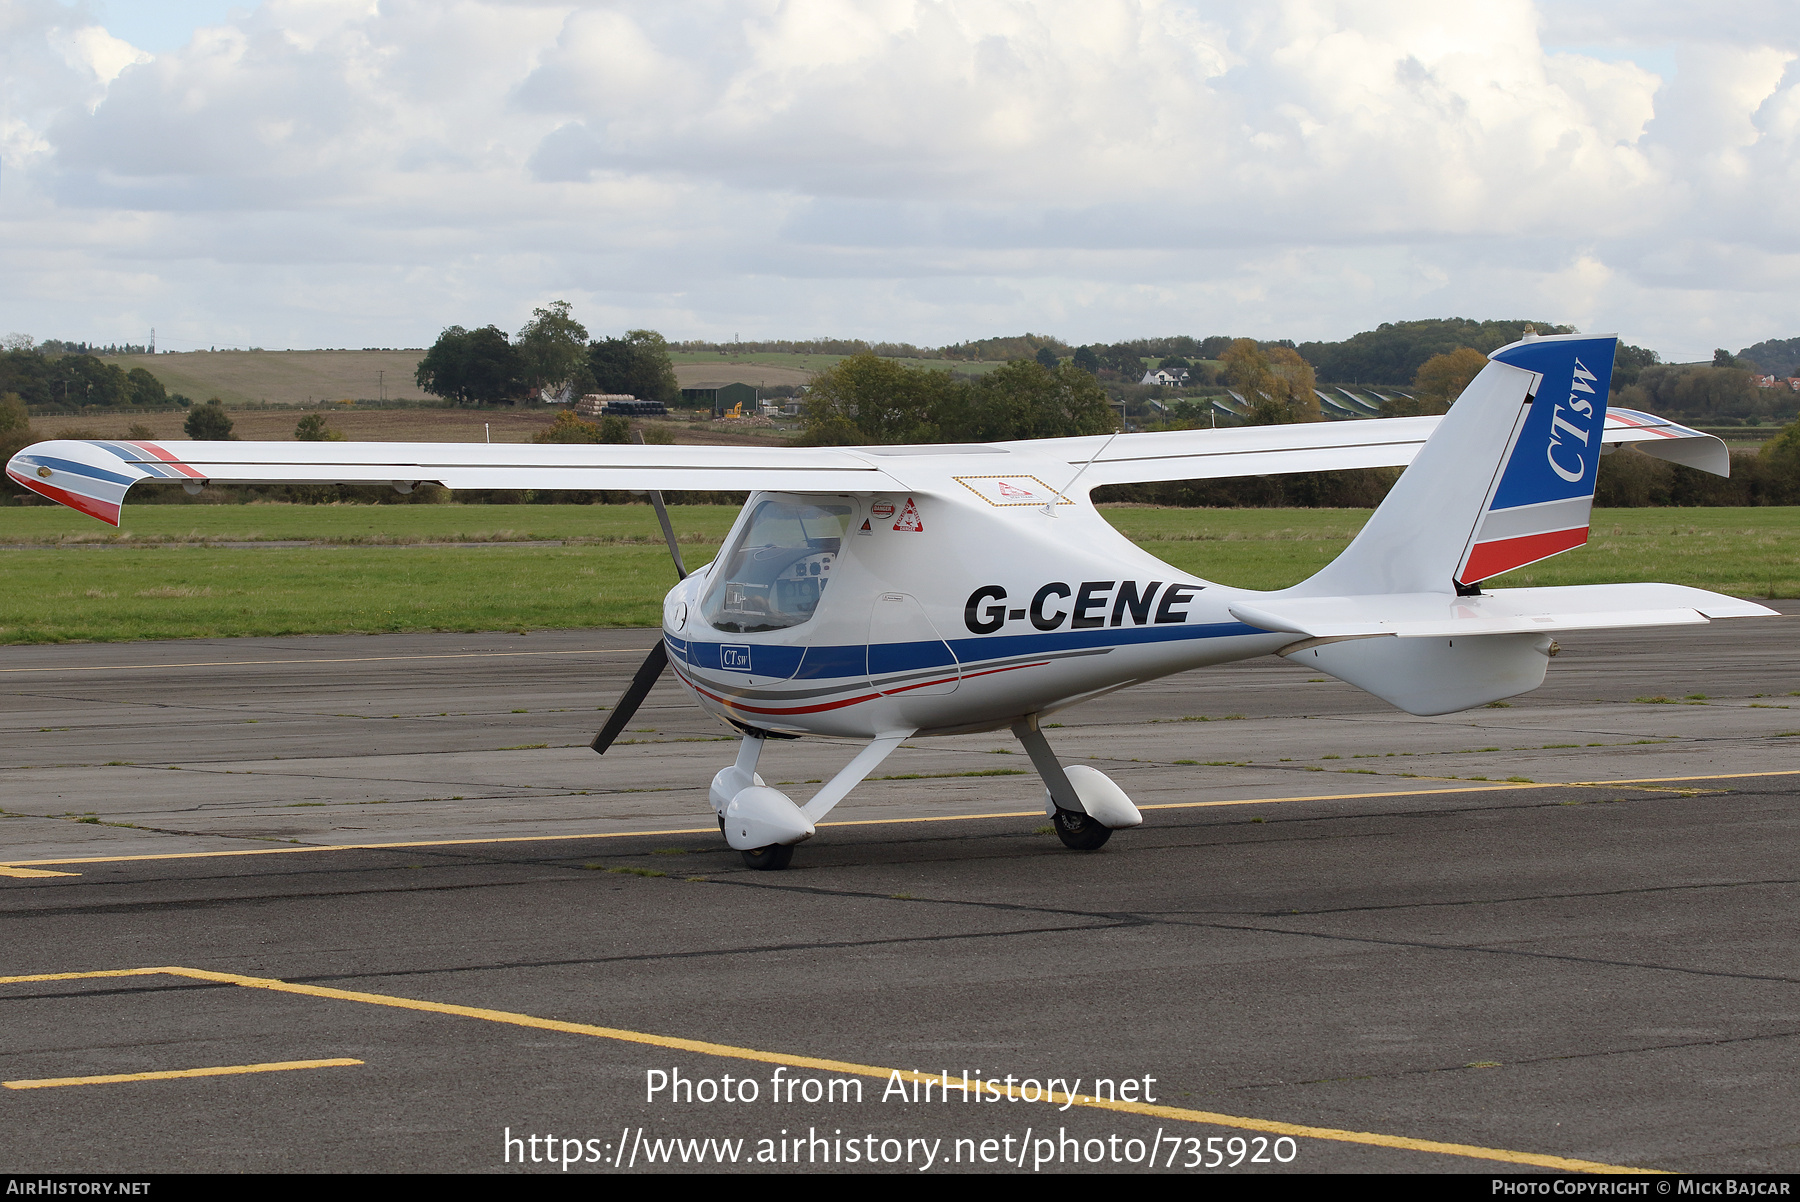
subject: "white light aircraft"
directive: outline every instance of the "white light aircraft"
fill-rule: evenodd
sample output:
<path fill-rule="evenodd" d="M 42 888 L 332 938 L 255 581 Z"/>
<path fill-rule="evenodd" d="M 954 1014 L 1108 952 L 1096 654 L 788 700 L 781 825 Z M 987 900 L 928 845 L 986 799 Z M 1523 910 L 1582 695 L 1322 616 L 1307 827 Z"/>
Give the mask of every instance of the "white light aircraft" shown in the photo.
<path fill-rule="evenodd" d="M 727 841 L 754 868 L 782 868 L 820 820 L 906 739 L 1010 728 L 1047 786 L 1046 808 L 1068 847 L 1092 850 L 1142 817 L 1122 789 L 1090 766 L 1062 766 L 1041 732 L 1044 717 L 1126 686 L 1203 666 L 1275 653 L 1338 678 L 1415 715 L 1447 714 L 1529 691 L 1542 683 L 1559 631 L 1689 624 L 1774 611 L 1702 589 L 1652 583 L 1484 590 L 1485 580 L 1585 543 L 1600 455 L 1622 444 L 1723 476 L 1730 460 L 1720 440 L 1643 413 L 1606 409 L 1615 337 L 1530 337 L 1497 350 L 1446 416 L 957 445 L 812 448 L 345 443 L 54 441 L 29 446 L 8 463 L 8 476 L 28 488 L 116 525 L 126 491 L 144 479 L 204 483 L 385 483 L 405 493 L 424 481 L 459 488 L 649 491 L 682 579 L 667 595 L 659 640 L 592 745 L 603 754 L 667 667 L 701 706 L 743 734 L 736 762 L 716 773 L 709 796 Z M 1351 546 L 1309 581 L 1270 593 L 1227 587 L 1182 573 L 1130 544 L 1096 512 L 1088 493 L 1098 485 L 1410 465 Z M 712 564 L 687 575 L 661 500 L 661 490 L 750 490 L 748 501 Z M 868 740 L 858 755 L 803 804 L 766 785 L 756 769 L 766 740 L 810 735 Z"/>

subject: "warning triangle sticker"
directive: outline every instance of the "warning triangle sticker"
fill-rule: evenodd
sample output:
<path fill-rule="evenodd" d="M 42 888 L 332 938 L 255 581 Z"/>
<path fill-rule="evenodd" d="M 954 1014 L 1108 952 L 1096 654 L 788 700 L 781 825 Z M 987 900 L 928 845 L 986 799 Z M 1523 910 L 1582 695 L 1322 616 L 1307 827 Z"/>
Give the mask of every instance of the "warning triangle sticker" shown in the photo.
<path fill-rule="evenodd" d="M 869 520 L 865 519 L 857 533 L 862 536 L 868 536 L 872 535 L 872 527 Z"/>
<path fill-rule="evenodd" d="M 1021 489 L 1004 480 L 999 480 L 997 484 L 999 493 L 1004 497 L 1011 498 L 1033 498 L 1036 494 L 1026 489 Z"/>
<path fill-rule="evenodd" d="M 908 496 L 903 510 L 893 527 L 894 531 L 913 532 L 923 532 L 923 524 L 913 499 Z"/>

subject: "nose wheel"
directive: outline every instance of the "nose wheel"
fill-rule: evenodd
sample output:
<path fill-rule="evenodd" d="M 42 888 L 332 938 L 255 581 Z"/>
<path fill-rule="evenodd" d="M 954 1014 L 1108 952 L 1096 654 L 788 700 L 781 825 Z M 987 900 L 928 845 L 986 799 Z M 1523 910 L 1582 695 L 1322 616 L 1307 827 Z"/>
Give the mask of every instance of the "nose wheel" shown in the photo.
<path fill-rule="evenodd" d="M 1057 806 L 1054 811 L 1052 821 L 1057 834 L 1066 847 L 1074 850 L 1089 851 L 1098 849 L 1106 843 L 1112 834 L 1112 829 L 1102 824 L 1087 814 Z"/>
<path fill-rule="evenodd" d="M 774 845 L 754 850 L 745 850 L 740 853 L 746 866 L 752 869 L 773 871 L 787 868 L 791 862 L 794 852 L 794 847 L 785 845 Z"/>

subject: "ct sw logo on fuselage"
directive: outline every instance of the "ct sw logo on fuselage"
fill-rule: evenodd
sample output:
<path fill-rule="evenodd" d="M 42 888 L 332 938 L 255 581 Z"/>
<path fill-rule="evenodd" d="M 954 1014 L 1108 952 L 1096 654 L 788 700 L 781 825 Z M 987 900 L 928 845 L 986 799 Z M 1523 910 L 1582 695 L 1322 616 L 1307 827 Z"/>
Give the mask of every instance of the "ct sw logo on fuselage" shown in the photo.
<path fill-rule="evenodd" d="M 1135 581 L 1087 581 L 1074 586 L 1061 581 L 1044 584 L 1034 592 L 1029 605 L 1015 608 L 1008 606 L 1008 589 L 995 583 L 977 588 L 965 602 L 965 626 L 973 634 L 993 634 L 1011 621 L 1028 620 L 1038 631 L 1054 631 L 1066 625 L 1072 630 L 1124 625 L 1183 624 L 1189 618 L 1185 606 L 1194 599 L 1204 586 L 1155 582 L 1142 586 Z"/>

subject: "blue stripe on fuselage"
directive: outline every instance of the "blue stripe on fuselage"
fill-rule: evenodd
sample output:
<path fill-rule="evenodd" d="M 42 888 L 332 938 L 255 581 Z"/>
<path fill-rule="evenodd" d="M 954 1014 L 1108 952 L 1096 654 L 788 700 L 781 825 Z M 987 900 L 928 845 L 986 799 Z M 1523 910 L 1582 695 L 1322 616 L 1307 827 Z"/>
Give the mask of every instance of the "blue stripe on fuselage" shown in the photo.
<path fill-rule="evenodd" d="M 1175 625 L 1051 632 L 958 639 L 948 644 L 965 671 L 984 662 L 1050 653 L 1269 633 L 1239 621 L 1198 625 Z M 805 647 L 796 672 L 789 667 L 802 648 L 751 644 L 753 662 L 768 654 L 769 670 L 755 662 L 754 675 L 800 680 L 868 679 L 871 674 L 883 675 L 950 665 L 943 641 L 921 641 L 902 643 Z M 668 635 L 670 648 L 680 660 L 695 667 L 719 670 L 719 643 L 686 641 Z"/>

